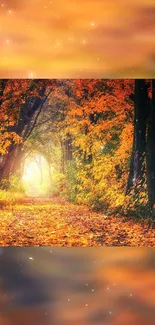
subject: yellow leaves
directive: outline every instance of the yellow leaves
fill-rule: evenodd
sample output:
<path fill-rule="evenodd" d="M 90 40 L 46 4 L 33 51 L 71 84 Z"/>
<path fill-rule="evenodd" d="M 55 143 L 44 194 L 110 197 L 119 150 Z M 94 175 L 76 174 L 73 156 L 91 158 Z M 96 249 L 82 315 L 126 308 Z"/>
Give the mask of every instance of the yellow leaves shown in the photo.
<path fill-rule="evenodd" d="M 121 133 L 120 138 L 120 144 L 116 154 L 119 158 L 121 155 L 122 160 L 124 160 L 128 158 L 131 153 L 132 148 L 133 136 L 133 124 L 131 123 L 127 123 L 124 127 Z"/>
<path fill-rule="evenodd" d="M 82 205 L 75 205 L 58 198 L 44 198 L 26 199 L 18 194 L 15 198 L 14 194 L 0 191 L 0 200 L 7 203 L 0 212 L 1 227 L 0 231 L 1 235 L 1 240 L 0 244 L 5 246 L 9 245 L 28 246 L 32 245 L 57 246 L 99 246 L 103 245 L 114 246 L 122 246 L 126 245 L 133 246 L 154 246 L 155 242 L 155 230 L 148 230 L 148 224 L 136 224 L 135 222 L 123 217 L 118 218 L 113 215 L 109 215 L 101 213 L 96 213 L 89 208 L 83 205 L 82 197 L 79 197 L 79 201 Z M 13 226 L 8 228 L 8 217 L 9 219 L 9 223 Z"/>

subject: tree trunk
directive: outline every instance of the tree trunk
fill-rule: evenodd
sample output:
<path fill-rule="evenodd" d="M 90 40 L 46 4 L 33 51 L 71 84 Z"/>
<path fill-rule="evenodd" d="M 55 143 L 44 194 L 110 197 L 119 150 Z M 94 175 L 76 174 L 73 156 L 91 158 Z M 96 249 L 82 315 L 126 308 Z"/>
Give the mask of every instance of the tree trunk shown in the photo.
<path fill-rule="evenodd" d="M 12 167 L 14 160 L 14 151 L 13 151 L 9 153 L 5 156 L 3 164 L 3 167 L 1 169 L 0 179 L 2 180 L 3 179 L 7 179 L 8 181 L 11 173 Z"/>
<path fill-rule="evenodd" d="M 3 178 L 4 179 L 8 180 L 8 184 L 9 183 L 9 179 L 11 175 L 15 173 L 21 176 L 21 166 L 22 160 L 24 153 L 22 150 L 23 145 L 19 145 L 12 149 L 11 147 L 10 150 L 6 156 L 4 158 L 3 166 L 1 167 L 0 174 L 0 180 L 1 182 Z"/>
<path fill-rule="evenodd" d="M 72 156 L 72 141 L 70 137 L 68 136 L 69 137 L 65 140 L 61 141 L 62 158 L 62 172 L 65 173 L 66 162 L 69 161 L 71 161 L 73 157 Z"/>
<path fill-rule="evenodd" d="M 61 155 L 62 153 L 61 160 L 61 171 L 64 175 L 65 171 L 65 162 L 64 147 L 64 141 L 62 140 L 60 141 L 61 149 Z"/>
<path fill-rule="evenodd" d="M 148 190 L 148 194 L 150 205 L 152 212 L 152 216 L 155 221 L 155 81 L 153 78 L 152 83 L 152 100 L 150 100 L 150 104 L 148 124 L 147 144 L 147 176 Z"/>
<path fill-rule="evenodd" d="M 72 142 L 70 138 L 66 140 L 65 143 L 65 156 L 66 154 L 65 160 L 67 161 L 71 161 L 72 159 Z"/>
<path fill-rule="evenodd" d="M 134 131 L 133 148 L 130 166 L 130 169 L 128 181 L 126 192 L 127 195 L 134 186 L 135 190 L 136 192 L 137 190 L 137 186 L 139 182 L 143 183 L 144 179 L 144 162 L 145 158 L 146 142 L 146 133 L 147 111 L 147 103 L 148 99 L 147 88 L 145 83 L 145 79 L 139 79 L 135 80 L 135 96 L 134 117 Z"/>

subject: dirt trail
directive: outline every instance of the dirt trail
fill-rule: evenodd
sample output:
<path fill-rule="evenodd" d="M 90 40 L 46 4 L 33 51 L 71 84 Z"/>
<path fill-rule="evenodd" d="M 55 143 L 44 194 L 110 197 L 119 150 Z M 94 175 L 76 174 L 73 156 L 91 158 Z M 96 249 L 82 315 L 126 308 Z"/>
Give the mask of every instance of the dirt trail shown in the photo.
<path fill-rule="evenodd" d="M 138 223 L 123 217 L 119 218 L 115 216 L 106 216 L 101 213 L 97 213 L 85 206 L 79 206 L 62 200 L 57 198 L 52 199 L 38 198 L 28 198 L 30 199 L 25 199 L 13 205 L 3 207 L 0 212 L 0 245 L 3 246 L 41 246 L 103 246 L 155 246 L 155 230 L 148 227 L 148 222 Z"/>

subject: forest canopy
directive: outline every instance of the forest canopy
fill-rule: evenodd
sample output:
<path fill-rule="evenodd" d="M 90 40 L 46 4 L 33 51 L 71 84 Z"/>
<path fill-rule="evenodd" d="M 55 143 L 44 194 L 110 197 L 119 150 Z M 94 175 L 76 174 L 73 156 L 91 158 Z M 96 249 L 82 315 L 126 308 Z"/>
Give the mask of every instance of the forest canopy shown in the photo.
<path fill-rule="evenodd" d="M 154 218 L 155 195 L 155 81 L 142 79 L 132 80 L 124 79 L 106 80 L 102 79 L 40 80 L 29 80 L 1 79 L 0 84 L 0 183 L 1 191 L 12 190 L 16 191 L 22 189 L 23 183 L 24 164 L 28 158 L 34 160 L 43 157 L 36 161 L 40 170 L 40 177 L 44 177 L 42 173 L 41 161 L 45 159 L 47 172 L 46 179 L 47 187 L 39 194 L 58 195 L 79 204 L 85 204 L 97 210 L 104 210 L 108 213 L 117 213 Z M 20 181 L 22 188 L 18 189 Z"/>

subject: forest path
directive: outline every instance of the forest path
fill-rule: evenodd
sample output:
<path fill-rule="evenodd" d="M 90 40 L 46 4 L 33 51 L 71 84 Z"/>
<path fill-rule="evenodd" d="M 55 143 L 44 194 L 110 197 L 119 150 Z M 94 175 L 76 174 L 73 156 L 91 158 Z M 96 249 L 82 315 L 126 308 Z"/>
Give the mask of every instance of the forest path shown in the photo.
<path fill-rule="evenodd" d="M 57 198 L 27 198 L 11 206 L 3 207 L 0 212 L 0 245 L 3 246 L 84 246 L 155 246 L 155 230 L 148 227 L 148 222 L 138 223 L 123 217 L 119 218 L 115 216 L 108 216 L 92 211 L 89 207 L 76 205 Z"/>

